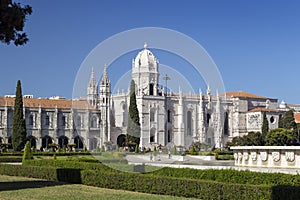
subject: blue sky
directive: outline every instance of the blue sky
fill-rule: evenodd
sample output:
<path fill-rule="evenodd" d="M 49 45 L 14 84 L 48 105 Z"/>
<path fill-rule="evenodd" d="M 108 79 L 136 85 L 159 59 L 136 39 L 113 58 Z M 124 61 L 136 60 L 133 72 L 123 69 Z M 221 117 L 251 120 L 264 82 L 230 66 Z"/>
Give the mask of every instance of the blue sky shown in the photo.
<path fill-rule="evenodd" d="M 241 90 L 273 98 L 283 99 L 288 103 L 300 103 L 300 90 L 297 83 L 300 73 L 300 1 L 271 1 L 264 0 L 234 1 L 230 0 L 224 1 L 205 0 L 193 1 L 106 1 L 78 0 L 26 1 L 18 1 L 19 3 L 32 5 L 33 14 L 28 17 L 25 30 L 30 38 L 28 45 L 20 47 L 0 45 L 1 72 L 0 85 L 0 95 L 13 94 L 18 79 L 22 80 L 23 94 L 32 94 L 36 97 L 49 97 L 55 95 L 71 98 L 75 76 L 81 64 L 93 48 L 109 37 L 120 32 L 135 28 L 148 27 L 162 27 L 175 30 L 183 33 L 194 39 L 206 49 L 218 67 L 223 79 L 226 91 Z M 172 58 L 159 51 L 152 51 L 160 61 L 170 66 L 177 63 Z M 132 52 L 114 63 L 130 69 L 132 59 L 137 52 Z M 99 63 L 100 67 L 104 63 Z"/>

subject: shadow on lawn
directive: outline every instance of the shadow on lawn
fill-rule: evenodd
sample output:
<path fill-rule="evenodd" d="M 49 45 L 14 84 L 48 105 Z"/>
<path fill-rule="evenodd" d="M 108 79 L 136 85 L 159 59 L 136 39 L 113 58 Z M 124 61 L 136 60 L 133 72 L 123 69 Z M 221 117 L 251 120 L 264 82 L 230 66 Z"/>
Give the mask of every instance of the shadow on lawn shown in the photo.
<path fill-rule="evenodd" d="M 32 181 L 24 181 L 6 182 L 0 182 L 0 191 L 18 190 L 19 189 L 36 188 L 48 187 L 50 186 L 63 185 L 67 183 L 62 182 L 48 181 L 38 180 L 34 180 Z"/>

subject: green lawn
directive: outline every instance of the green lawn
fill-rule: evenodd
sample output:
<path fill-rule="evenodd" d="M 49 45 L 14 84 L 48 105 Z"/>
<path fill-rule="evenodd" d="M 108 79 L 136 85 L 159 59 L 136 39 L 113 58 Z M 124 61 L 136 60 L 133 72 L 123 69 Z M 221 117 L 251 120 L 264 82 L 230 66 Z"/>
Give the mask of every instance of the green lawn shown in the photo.
<path fill-rule="evenodd" d="M 21 177 L 8 176 L 0 175 L 0 200 L 11 200 L 16 199 L 20 200 L 25 199 L 51 200 L 62 199 L 98 199 L 103 199 L 118 200 L 122 199 L 139 200 L 148 200 L 146 199 L 153 200 L 177 200 L 181 199 L 184 200 L 189 198 L 183 198 L 170 196 L 147 194 L 127 191 L 106 189 L 88 186 L 83 185 L 79 184 L 64 184 L 56 182 L 46 181 L 37 179 Z"/>

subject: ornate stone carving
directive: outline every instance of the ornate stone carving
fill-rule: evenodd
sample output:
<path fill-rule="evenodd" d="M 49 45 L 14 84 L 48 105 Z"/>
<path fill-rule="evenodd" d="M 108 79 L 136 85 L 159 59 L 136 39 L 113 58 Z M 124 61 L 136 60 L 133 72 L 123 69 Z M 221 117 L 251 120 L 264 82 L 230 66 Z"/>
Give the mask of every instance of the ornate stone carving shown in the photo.
<path fill-rule="evenodd" d="M 293 152 L 285 152 L 286 161 L 291 162 L 293 162 L 295 159 L 295 153 Z"/>
<path fill-rule="evenodd" d="M 238 160 L 238 154 L 236 153 L 234 153 L 234 159 L 237 160 Z"/>
<path fill-rule="evenodd" d="M 272 152 L 272 157 L 273 161 L 278 162 L 280 159 L 280 152 L 278 151 L 274 151 L 276 152 Z"/>
<path fill-rule="evenodd" d="M 261 153 L 260 151 L 260 157 L 262 161 L 267 161 L 268 157 L 268 153 L 266 151 L 262 151 Z"/>
<path fill-rule="evenodd" d="M 243 157 L 242 153 L 240 151 L 238 154 L 238 160 L 240 160 L 241 161 Z"/>
<path fill-rule="evenodd" d="M 257 152 L 252 152 L 250 153 L 251 155 L 251 159 L 254 161 L 258 160 L 257 159 Z"/>
<path fill-rule="evenodd" d="M 249 153 L 248 152 L 244 152 L 243 155 L 244 160 L 247 161 L 249 160 Z"/>

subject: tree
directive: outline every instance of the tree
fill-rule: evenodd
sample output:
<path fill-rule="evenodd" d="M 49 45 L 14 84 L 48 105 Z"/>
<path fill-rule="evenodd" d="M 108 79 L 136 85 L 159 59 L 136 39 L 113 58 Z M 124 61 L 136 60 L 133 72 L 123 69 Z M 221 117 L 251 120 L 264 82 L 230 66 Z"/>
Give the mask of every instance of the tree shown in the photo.
<path fill-rule="evenodd" d="M 279 114 L 278 127 L 279 128 L 283 128 L 283 115 L 281 114 Z"/>
<path fill-rule="evenodd" d="M 291 130 L 297 130 L 297 125 L 294 118 L 294 114 L 293 110 L 290 110 L 286 112 L 283 119 L 283 128 Z"/>
<path fill-rule="evenodd" d="M 298 129 L 297 125 L 295 121 L 294 114 L 293 110 L 290 110 L 286 112 L 283 118 L 283 128 L 287 129 L 292 131 L 294 136 L 294 140 L 293 143 L 297 143 L 298 139 L 299 139 L 298 136 Z"/>
<path fill-rule="evenodd" d="M 20 80 L 18 80 L 16 90 L 16 94 L 14 106 L 14 111 L 12 129 L 12 144 L 14 151 L 20 151 L 24 148 L 26 137 L 26 127 L 25 120 L 23 114 L 23 104 L 22 93 L 21 84 Z"/>
<path fill-rule="evenodd" d="M 264 112 L 263 117 L 262 131 L 262 135 L 264 139 L 267 134 L 269 130 L 269 124 L 268 120 L 266 116 L 266 112 Z"/>
<path fill-rule="evenodd" d="M 139 113 L 136 102 L 135 83 L 132 79 L 130 87 L 130 101 L 128 117 L 127 132 L 126 136 L 127 144 L 135 143 L 135 144 L 139 145 L 140 141 L 140 130 Z"/>
<path fill-rule="evenodd" d="M 268 132 L 265 139 L 267 147 L 268 146 L 280 146 L 291 145 L 292 142 L 294 138 L 293 137 L 293 132 L 290 130 L 285 129 L 281 128 L 276 128 L 278 129 L 274 129 Z"/>
<path fill-rule="evenodd" d="M 259 132 L 249 132 L 248 134 L 241 137 L 234 137 L 231 142 L 228 142 L 226 146 L 230 147 L 231 146 L 262 146 L 264 145 L 264 141 L 261 133 Z"/>
<path fill-rule="evenodd" d="M 11 0 L 1 0 L 0 3 L 0 41 L 4 43 L 9 45 L 12 40 L 16 46 L 21 45 L 23 45 L 27 43 L 29 39 L 28 39 L 26 34 L 23 30 L 27 15 L 31 15 L 32 11 L 32 9 L 29 5 L 25 5 L 23 8 L 20 3 L 16 3 Z"/>

